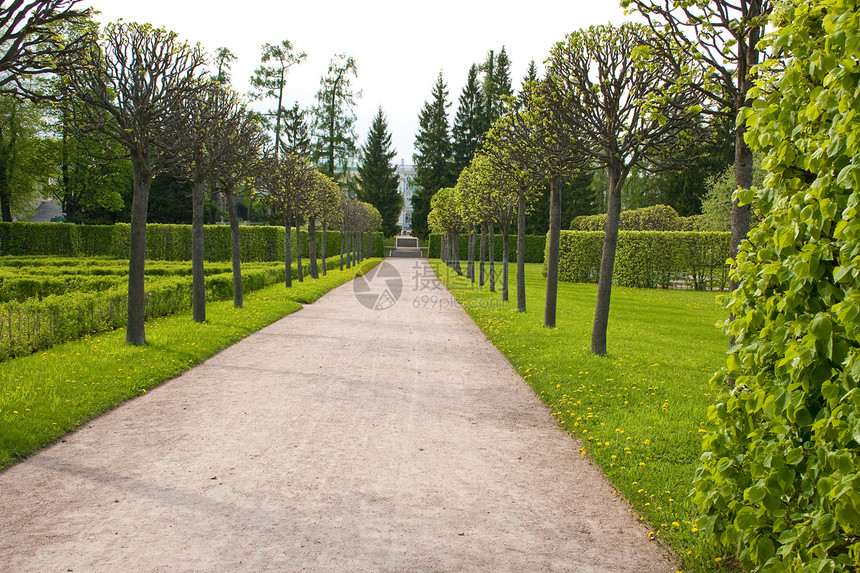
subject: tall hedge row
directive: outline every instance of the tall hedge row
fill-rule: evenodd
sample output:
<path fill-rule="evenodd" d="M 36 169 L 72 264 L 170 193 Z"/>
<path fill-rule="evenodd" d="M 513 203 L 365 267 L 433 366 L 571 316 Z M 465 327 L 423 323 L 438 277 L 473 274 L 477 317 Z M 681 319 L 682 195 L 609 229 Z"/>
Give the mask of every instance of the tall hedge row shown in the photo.
<path fill-rule="evenodd" d="M 526 244 L 525 263 L 543 263 L 546 249 L 546 235 L 526 235 Z M 429 238 L 428 258 L 440 258 L 442 234 L 431 234 Z M 501 233 L 494 233 L 494 259 L 501 262 L 503 254 L 503 242 Z M 459 252 L 464 261 L 468 254 L 468 234 L 460 234 L 459 239 Z M 516 262 L 516 235 L 512 234 L 509 242 L 510 254 L 510 262 Z M 476 261 L 479 257 L 478 253 L 480 236 L 476 240 Z M 489 256 L 488 246 L 484 257 Z"/>
<path fill-rule="evenodd" d="M 662 231 L 620 231 L 613 277 L 614 285 L 643 288 L 687 287 L 697 289 L 724 289 L 728 283 L 729 233 Z M 568 282 L 598 282 L 604 233 L 588 231 L 562 231 L 560 245 L 559 279 Z"/>
<path fill-rule="evenodd" d="M 130 226 L 126 224 L 85 226 L 63 223 L 0 223 L 0 256 L 54 255 L 59 256 L 109 256 L 127 259 L 130 243 Z M 152 260 L 191 260 L 191 225 L 149 224 L 147 228 L 147 259 Z M 241 226 L 240 233 L 243 261 L 274 261 L 283 260 L 285 255 L 284 228 L 275 226 Z M 231 259 L 230 228 L 225 225 L 204 226 L 206 261 L 226 261 Z M 339 252 L 341 235 L 339 231 L 327 231 L 327 255 L 332 255 Z M 378 232 L 373 234 L 371 256 L 384 257 L 383 234 Z M 309 256 L 307 231 L 302 230 L 303 256 Z M 318 255 L 323 233 L 317 231 L 317 243 Z"/>
<path fill-rule="evenodd" d="M 656 205 L 648 207 L 621 212 L 620 229 L 631 231 L 700 231 L 702 215 L 696 215 L 689 217 L 681 217 L 672 207 L 664 205 Z M 602 214 L 575 217 L 570 224 L 570 229 L 580 231 L 595 231 L 604 232 L 606 225 L 607 214 Z"/>

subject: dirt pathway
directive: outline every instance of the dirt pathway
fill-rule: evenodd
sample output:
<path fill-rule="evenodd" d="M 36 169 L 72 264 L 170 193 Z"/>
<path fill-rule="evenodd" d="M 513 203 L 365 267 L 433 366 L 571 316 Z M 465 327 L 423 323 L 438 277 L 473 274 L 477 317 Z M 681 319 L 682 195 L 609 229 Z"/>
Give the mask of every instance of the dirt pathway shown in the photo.
<path fill-rule="evenodd" d="M 675 570 L 663 550 L 647 541 L 647 532 L 566 433 L 557 427 L 549 412 L 446 292 L 430 279 L 425 261 L 389 259 L 370 283 L 340 287 L 316 303 L 248 338 L 166 384 L 96 420 L 64 440 L 0 474 L 0 568 L 8 572 L 339 571 L 541 571 L 658 572 Z M 389 285 L 392 298 L 378 296 Z"/>

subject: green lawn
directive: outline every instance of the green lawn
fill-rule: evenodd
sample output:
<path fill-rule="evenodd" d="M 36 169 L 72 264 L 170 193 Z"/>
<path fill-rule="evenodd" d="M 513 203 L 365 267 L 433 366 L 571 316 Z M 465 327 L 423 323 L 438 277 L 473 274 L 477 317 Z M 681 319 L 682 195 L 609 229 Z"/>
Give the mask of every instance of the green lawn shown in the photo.
<path fill-rule="evenodd" d="M 312 303 L 328 291 L 351 280 L 357 272 L 353 270 L 334 270 L 317 280 L 294 281 L 292 288 L 275 285 L 247 294 L 244 298 L 244 309 L 234 309 L 232 301 L 208 302 L 206 323 L 195 323 L 187 311 L 149 321 L 146 325 L 147 346 L 139 347 L 125 345 L 125 329 L 88 336 L 79 340 L 55 346 L 46 351 L 0 363 L 0 469 L 47 445 L 89 420 L 131 398 L 140 395 L 261 328 L 301 308 L 301 303 Z M 359 272 L 365 272 L 379 263 L 381 259 L 371 259 L 359 265 Z"/>
<path fill-rule="evenodd" d="M 713 292 L 613 288 L 608 337 L 609 355 L 603 359 L 590 354 L 590 337 L 596 299 L 596 285 L 559 283 L 557 329 L 543 328 L 545 281 L 540 264 L 531 264 L 526 267 L 527 313 L 516 312 L 515 266 L 511 265 L 510 303 L 501 303 L 501 284 L 497 284 L 497 294 L 478 289 L 437 262 L 439 274 L 471 317 L 552 410 L 559 424 L 583 440 L 583 455 L 591 456 L 611 481 L 650 526 L 650 536 L 668 542 L 689 571 L 723 570 L 722 557 L 711 549 L 695 528 L 695 511 L 688 498 L 701 449 L 701 436 L 707 426 L 707 409 L 712 400 L 709 377 L 724 364 L 727 341 L 715 324 L 726 317 Z"/>

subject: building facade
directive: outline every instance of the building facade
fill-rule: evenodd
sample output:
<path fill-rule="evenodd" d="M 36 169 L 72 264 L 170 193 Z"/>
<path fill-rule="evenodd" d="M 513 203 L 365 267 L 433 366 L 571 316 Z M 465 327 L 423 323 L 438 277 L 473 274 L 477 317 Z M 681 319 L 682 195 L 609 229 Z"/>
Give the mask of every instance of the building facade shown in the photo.
<path fill-rule="evenodd" d="M 401 234 L 406 235 L 411 234 L 413 206 L 412 205 L 412 199 L 415 189 L 415 165 L 407 164 L 402 160 L 396 167 L 397 173 L 399 177 L 399 191 L 403 199 L 403 206 L 400 217 L 398 221 L 398 225 L 401 229 Z"/>

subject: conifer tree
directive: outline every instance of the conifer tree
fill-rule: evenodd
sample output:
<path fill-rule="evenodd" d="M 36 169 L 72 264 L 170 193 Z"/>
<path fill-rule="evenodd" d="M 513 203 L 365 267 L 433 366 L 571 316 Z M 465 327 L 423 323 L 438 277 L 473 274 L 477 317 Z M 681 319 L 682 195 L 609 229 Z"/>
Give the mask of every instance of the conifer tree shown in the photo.
<path fill-rule="evenodd" d="M 430 202 L 435 192 L 444 187 L 452 187 L 456 180 L 456 176 L 453 172 L 451 163 L 452 157 L 452 148 L 449 132 L 447 109 L 450 105 L 447 100 L 448 92 L 441 70 L 433 89 L 430 101 L 426 102 L 419 115 L 419 132 L 416 136 L 415 145 L 417 152 L 413 157 L 416 169 L 416 182 L 419 188 L 413 196 L 413 232 L 420 237 L 426 237 L 428 233 L 427 218 L 431 208 Z"/>
<path fill-rule="evenodd" d="M 521 91 L 524 91 L 525 86 L 529 84 L 538 80 L 538 73 L 535 61 L 533 58 L 529 63 L 526 74 L 523 78 L 522 82 Z"/>
<path fill-rule="evenodd" d="M 334 177 L 338 164 L 344 165 L 356 154 L 355 141 L 357 137 L 354 128 L 356 117 L 352 109 L 356 99 L 362 95 L 351 88 L 351 78 L 357 78 L 358 73 L 355 59 L 340 53 L 332 58 L 327 74 L 320 81 L 321 87 L 317 94 L 317 105 L 314 109 L 315 130 L 316 138 L 315 160 L 324 174 Z"/>
<path fill-rule="evenodd" d="M 276 162 L 281 150 L 281 145 L 283 121 L 286 110 L 283 106 L 284 93 L 286 82 L 286 75 L 291 67 L 305 60 L 307 56 L 306 52 L 294 53 L 292 43 L 287 39 L 278 44 L 264 44 L 261 59 L 261 66 L 256 70 L 250 80 L 253 90 L 251 94 L 252 99 L 258 100 L 275 98 L 277 103 L 276 109 L 271 109 L 263 115 L 265 125 L 274 132 L 275 140 L 275 152 Z"/>
<path fill-rule="evenodd" d="M 306 118 L 307 110 L 301 109 L 297 101 L 292 108 L 285 110 L 283 121 L 284 121 L 283 136 L 281 143 L 281 153 L 293 153 L 303 157 L 308 157 L 311 152 L 311 141 L 310 128 Z"/>
<path fill-rule="evenodd" d="M 480 147 L 483 135 L 485 131 L 483 127 L 484 111 L 481 89 L 478 80 L 479 67 L 473 64 L 469 71 L 466 84 L 459 99 L 459 105 L 452 130 L 453 140 L 453 170 L 458 176 L 470 162 L 475 153 Z"/>
<path fill-rule="evenodd" d="M 484 129 L 485 133 L 494 124 L 496 120 L 504 114 L 504 98 L 513 94 L 510 72 L 510 60 L 503 45 L 498 54 L 491 50 L 481 70 L 485 73 L 482 85 L 485 120 Z"/>
<path fill-rule="evenodd" d="M 381 107 L 374 119 L 364 146 L 360 149 L 360 163 L 358 167 L 358 199 L 374 206 L 382 217 L 382 230 L 387 237 L 397 234 L 397 224 L 402 208 L 403 200 L 398 190 L 399 177 L 392 163 L 397 151 L 391 148 L 391 135 L 388 130 L 387 121 Z"/>
<path fill-rule="evenodd" d="M 500 107 L 496 110 L 501 116 L 502 112 L 501 105 L 505 97 L 509 97 L 513 94 L 510 68 L 511 62 L 503 45 L 496 58 L 494 79 L 495 83 L 495 94 Z"/>

